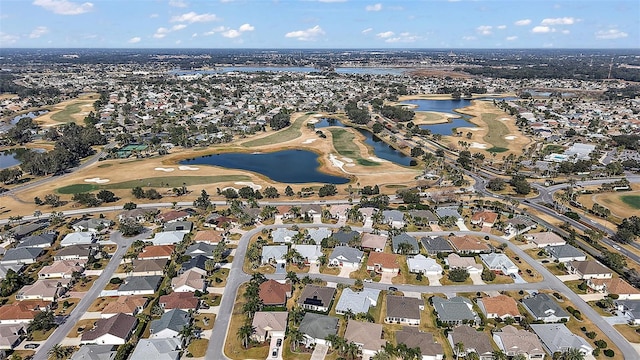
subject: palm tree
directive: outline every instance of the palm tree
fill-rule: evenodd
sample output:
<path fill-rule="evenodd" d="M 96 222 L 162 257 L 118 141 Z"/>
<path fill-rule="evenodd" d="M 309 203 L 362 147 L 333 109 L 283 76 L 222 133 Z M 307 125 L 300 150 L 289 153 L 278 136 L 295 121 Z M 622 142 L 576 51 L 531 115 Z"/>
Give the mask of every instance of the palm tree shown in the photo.
<path fill-rule="evenodd" d="M 585 358 L 584 354 L 577 348 L 569 348 L 567 349 L 561 353 L 559 359 L 564 360 L 584 360 Z"/>
<path fill-rule="evenodd" d="M 245 349 L 248 348 L 249 343 L 251 335 L 255 334 L 256 328 L 254 327 L 250 324 L 245 324 L 238 329 L 237 335 L 240 340 L 241 340 L 242 344 L 242 345 Z"/>
<path fill-rule="evenodd" d="M 304 318 L 305 310 L 300 307 L 297 306 L 290 310 L 289 315 L 290 313 L 290 318 L 292 321 L 294 325 L 298 325 L 302 320 Z"/>
<path fill-rule="evenodd" d="M 387 352 L 384 350 L 379 350 L 372 358 L 371 356 L 371 360 L 392 360 L 392 355 L 391 355 Z"/>
<path fill-rule="evenodd" d="M 464 345 L 462 342 L 459 342 L 454 345 L 453 351 L 456 356 L 456 359 L 459 359 L 462 354 L 463 354 L 465 350 Z"/>
<path fill-rule="evenodd" d="M 499 350 L 493 352 L 493 360 L 507 360 L 507 356 L 506 355 L 503 351 Z"/>
<path fill-rule="evenodd" d="M 360 350 L 358 346 L 358 345 L 353 342 L 349 342 L 345 347 L 343 353 L 344 351 L 344 355 L 347 360 L 354 360 L 358 357 Z"/>
<path fill-rule="evenodd" d="M 297 351 L 299 343 L 303 341 L 304 339 L 304 334 L 297 329 L 292 329 L 291 331 L 290 329 L 288 336 L 290 340 L 293 344 L 293 347 L 294 351 Z"/>
<path fill-rule="evenodd" d="M 189 325 L 184 326 L 179 333 L 180 336 L 185 344 L 188 344 L 193 336 L 195 331 L 195 327 L 191 324 L 187 324 Z"/>
<path fill-rule="evenodd" d="M 290 281 L 293 285 L 297 284 L 299 281 L 299 279 L 297 275 L 294 271 L 288 271 L 286 277 L 286 279 Z"/>
<path fill-rule="evenodd" d="M 209 275 L 210 274 L 216 269 L 217 262 L 211 259 L 207 259 L 205 262 L 205 269 Z"/>
<path fill-rule="evenodd" d="M 55 344 L 48 352 L 49 358 L 53 358 L 57 360 L 61 360 L 66 359 L 71 352 L 71 348 L 66 346 L 63 346 L 59 344 Z"/>

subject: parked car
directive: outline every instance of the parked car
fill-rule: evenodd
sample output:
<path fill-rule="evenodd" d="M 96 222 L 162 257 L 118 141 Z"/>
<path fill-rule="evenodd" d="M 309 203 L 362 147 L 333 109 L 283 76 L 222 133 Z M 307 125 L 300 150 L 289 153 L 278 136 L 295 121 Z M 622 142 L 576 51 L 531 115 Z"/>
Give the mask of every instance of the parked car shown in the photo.
<path fill-rule="evenodd" d="M 272 354 L 271 354 L 273 358 L 277 358 L 278 354 L 278 350 L 277 348 L 273 350 Z"/>
<path fill-rule="evenodd" d="M 276 346 L 279 347 L 282 345 L 282 339 L 278 338 L 280 339 L 277 339 Z"/>
<path fill-rule="evenodd" d="M 40 345 L 41 344 L 33 343 L 29 343 L 31 344 L 27 344 L 23 347 L 26 349 L 35 349 L 39 347 Z"/>
<path fill-rule="evenodd" d="M 373 282 L 372 279 L 367 278 L 362 281 L 366 283 L 371 283 Z"/>
<path fill-rule="evenodd" d="M 387 289 L 390 291 L 394 291 L 392 292 L 398 291 L 398 288 L 396 287 L 391 286 Z"/>

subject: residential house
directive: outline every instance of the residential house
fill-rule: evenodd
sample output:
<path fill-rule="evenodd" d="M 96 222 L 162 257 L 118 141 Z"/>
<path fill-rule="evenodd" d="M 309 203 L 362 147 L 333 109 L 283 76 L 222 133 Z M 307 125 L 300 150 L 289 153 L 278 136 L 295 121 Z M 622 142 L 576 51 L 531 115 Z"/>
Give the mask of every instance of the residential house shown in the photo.
<path fill-rule="evenodd" d="M 374 355 L 384 346 L 386 342 L 383 338 L 382 333 L 382 325 L 373 323 L 357 321 L 349 318 L 344 336 L 345 340 L 350 343 L 352 342 L 356 344 L 360 349 L 362 351 L 363 357 L 370 357 Z"/>
<path fill-rule="evenodd" d="M 14 272 L 15 273 L 20 273 L 25 266 L 24 264 L 0 264 L 0 280 L 6 278 L 7 274 L 10 270 Z"/>
<path fill-rule="evenodd" d="M 549 354 L 553 354 L 557 352 L 562 352 L 571 348 L 577 349 L 584 355 L 590 355 L 594 349 L 585 339 L 572 333 L 564 324 L 530 324 L 530 326 L 533 331 L 540 339 L 545 349 Z"/>
<path fill-rule="evenodd" d="M 192 311 L 196 311 L 199 306 L 199 299 L 195 296 L 193 292 L 173 292 L 170 294 L 161 296 L 159 300 L 159 304 L 162 309 L 166 312 L 175 309 L 179 309 L 187 312 Z"/>
<path fill-rule="evenodd" d="M 380 294 L 380 290 L 368 288 L 364 288 L 360 291 L 356 292 L 348 288 L 344 288 L 336 306 L 336 314 L 342 315 L 350 311 L 354 314 L 367 313 L 371 306 L 376 306 Z"/>
<path fill-rule="evenodd" d="M 85 345 L 82 345 L 77 352 L 76 352 L 71 356 L 70 360 L 114 360 L 117 352 L 112 345 L 100 345 L 89 344 Z"/>
<path fill-rule="evenodd" d="M 438 224 L 438 218 L 432 211 L 426 210 L 410 210 L 409 213 L 413 220 L 413 223 L 417 225 L 433 225 Z"/>
<path fill-rule="evenodd" d="M 517 215 L 512 218 L 505 221 L 505 225 L 504 230 L 505 234 L 514 236 L 516 235 L 525 233 L 533 229 L 537 228 L 537 224 L 533 220 L 527 216 L 521 215 Z"/>
<path fill-rule="evenodd" d="M 101 318 L 109 318 L 116 315 L 121 313 L 130 315 L 134 316 L 141 312 L 148 303 L 148 299 L 142 296 L 120 296 L 114 301 L 110 302 L 105 306 L 101 312 Z"/>
<path fill-rule="evenodd" d="M 292 294 L 292 287 L 291 283 L 281 283 L 277 281 L 270 279 L 260 284 L 259 289 L 259 297 L 262 302 L 264 306 L 285 306 L 287 300 Z"/>
<path fill-rule="evenodd" d="M 109 318 L 97 320 L 93 329 L 90 330 L 83 333 L 80 342 L 82 344 L 121 345 L 127 342 L 135 329 L 138 321 L 136 317 L 121 313 Z"/>
<path fill-rule="evenodd" d="M 420 315 L 422 310 L 424 310 L 424 302 L 422 299 L 403 296 L 387 295 L 387 312 L 385 318 L 385 323 L 395 323 L 409 325 L 420 325 Z"/>
<path fill-rule="evenodd" d="M 24 265 L 36 263 L 38 257 L 43 253 L 43 249 L 38 247 L 30 248 L 32 247 L 22 247 L 20 248 L 14 248 L 7 250 L 3 257 L 0 261 L 0 264 L 5 265 L 20 264 Z"/>
<path fill-rule="evenodd" d="M 60 296 L 64 294 L 71 282 L 71 279 L 42 279 L 34 282 L 33 284 L 24 286 L 16 293 L 15 298 L 20 301 L 27 300 L 40 300 L 49 302 L 53 302 Z"/>
<path fill-rule="evenodd" d="M 300 210 L 302 215 L 305 215 L 311 218 L 315 215 L 321 215 L 322 213 L 322 208 L 320 205 L 316 204 L 306 204 L 302 205 Z"/>
<path fill-rule="evenodd" d="M 438 275 L 442 274 L 443 269 L 441 265 L 434 259 L 426 257 L 422 254 L 407 258 L 407 263 L 409 272 L 414 273 L 421 273 L 427 275 Z"/>
<path fill-rule="evenodd" d="M 498 318 L 504 320 L 509 317 L 518 320 L 522 317 L 521 316 L 515 299 L 509 296 L 503 295 L 496 295 L 498 296 L 484 297 L 477 300 L 478 306 L 488 319 L 493 319 Z"/>
<path fill-rule="evenodd" d="M 549 232 L 544 232 L 525 235 L 524 238 L 528 241 L 533 243 L 539 248 L 544 248 L 550 246 L 558 246 L 565 245 L 566 241 L 561 237 L 554 232 L 548 231 Z"/>
<path fill-rule="evenodd" d="M 193 257 L 200 255 L 205 256 L 208 258 L 213 258 L 213 254 L 216 247 L 216 245 L 204 242 L 196 242 L 188 247 L 185 252 L 185 255 Z"/>
<path fill-rule="evenodd" d="M 419 246 L 417 241 L 414 237 L 409 235 L 405 233 L 401 233 L 392 237 L 392 246 L 393 252 L 397 254 L 402 253 L 405 255 L 414 255 L 419 253 Z M 406 244 L 408 245 L 401 245 Z"/>
<path fill-rule="evenodd" d="M 569 314 L 559 306 L 557 302 L 548 295 L 544 293 L 538 293 L 533 296 L 523 299 L 522 303 L 527 311 L 532 315 L 535 320 L 540 320 L 546 323 L 553 323 L 562 321 L 564 318 L 567 322 L 569 319 Z"/>
<path fill-rule="evenodd" d="M 284 228 L 277 228 L 272 231 L 271 234 L 274 243 L 289 243 L 292 241 L 293 237 L 297 235 L 298 231 L 288 229 Z"/>
<path fill-rule="evenodd" d="M 164 339 L 140 339 L 129 359 L 130 360 L 146 360 L 150 359 L 159 360 L 178 360 L 180 359 L 182 343 L 180 339 L 172 338 L 168 338 Z"/>
<path fill-rule="evenodd" d="M 426 250 L 429 255 L 435 255 L 439 253 L 449 253 L 453 252 L 453 249 L 448 241 L 444 237 L 438 236 L 433 237 L 422 237 L 420 240 L 423 246 Z"/>
<path fill-rule="evenodd" d="M 308 265 L 309 264 L 317 263 L 320 256 L 323 256 L 321 245 L 305 245 L 295 244 L 291 246 L 293 250 L 294 249 L 301 255 L 304 260 L 304 263 Z"/>
<path fill-rule="evenodd" d="M 400 330 L 395 332 L 396 342 L 399 344 L 404 344 L 409 348 L 419 348 L 422 356 L 422 360 L 442 360 L 444 357 L 444 351 L 442 345 L 434 341 L 432 334 L 420 331 L 418 328 L 405 326 Z"/>
<path fill-rule="evenodd" d="M 190 270 L 196 271 L 205 276 L 207 275 L 207 263 L 210 259 L 202 255 L 198 255 L 193 257 L 186 262 L 182 263 L 180 268 L 177 274 L 182 274 Z"/>
<path fill-rule="evenodd" d="M 442 219 L 446 217 L 452 217 L 456 219 L 457 221 L 459 220 L 463 220 L 463 218 L 458 212 L 458 207 L 456 206 L 445 206 L 443 207 L 438 207 L 435 211 L 439 218 Z"/>
<path fill-rule="evenodd" d="M 300 324 L 299 331 L 304 335 L 304 344 L 308 347 L 317 344 L 331 345 L 325 339 L 330 335 L 337 335 L 338 325 L 339 318 L 308 312 L 306 312 Z"/>
<path fill-rule="evenodd" d="M 182 242 L 186 233 L 182 231 L 167 231 L 165 232 L 161 232 L 155 233 L 153 238 L 149 240 L 154 245 L 174 245 L 178 243 Z"/>
<path fill-rule="evenodd" d="M 328 312 L 331 306 L 332 301 L 336 291 L 336 289 L 331 287 L 320 286 L 308 284 L 304 288 L 297 302 L 298 305 L 307 310 L 322 312 Z"/>
<path fill-rule="evenodd" d="M 330 236 L 337 242 L 337 246 L 347 246 L 354 243 L 360 244 L 360 233 L 356 231 L 346 231 L 340 230 Z"/>
<path fill-rule="evenodd" d="M 612 278 L 610 279 L 588 279 L 587 284 L 589 288 L 595 291 L 603 293 L 607 295 L 614 294 L 618 295 L 618 299 L 623 300 L 640 300 L 640 291 L 622 279 L 620 278 Z"/>
<path fill-rule="evenodd" d="M 73 224 L 72 227 L 76 232 L 88 232 L 97 233 L 112 226 L 113 222 L 108 219 L 93 218 L 81 220 Z"/>
<path fill-rule="evenodd" d="M 173 245 L 152 245 L 150 246 L 146 246 L 141 253 L 138 254 L 138 260 L 166 259 L 170 260 L 174 252 L 175 246 Z"/>
<path fill-rule="evenodd" d="M 167 259 L 148 259 L 142 260 L 134 259 L 132 262 L 132 269 L 128 276 L 155 276 L 153 275 L 164 276 L 165 267 L 168 261 Z"/>
<path fill-rule="evenodd" d="M 89 232 L 75 232 L 67 234 L 61 241 L 60 244 L 61 247 L 66 247 L 72 245 L 90 245 L 94 243 L 97 239 L 95 233 Z"/>
<path fill-rule="evenodd" d="M 499 349 L 507 356 L 512 357 L 519 355 L 524 356 L 526 360 L 543 360 L 545 355 L 545 351 L 542 344 L 536 335 L 526 330 L 520 330 L 508 324 L 499 331 L 493 332 L 493 338 Z"/>
<path fill-rule="evenodd" d="M 44 248 L 48 248 L 53 244 L 57 237 L 57 232 L 46 233 L 37 235 L 33 235 L 22 238 L 16 247 L 25 247 Z"/>
<path fill-rule="evenodd" d="M 19 240 L 36 232 L 37 231 L 45 229 L 49 225 L 48 221 L 41 220 L 41 221 L 34 222 L 25 224 L 20 224 L 12 228 L 10 231 L 11 236 L 4 240 L 9 240 L 11 239 L 20 241 Z"/>
<path fill-rule="evenodd" d="M 4 351 L 9 351 L 15 349 L 26 336 L 26 326 L 23 322 L 19 324 L 0 324 L 0 355 Z"/>
<path fill-rule="evenodd" d="M 150 295 L 154 294 L 162 280 L 162 276 L 133 276 L 125 278 L 124 282 L 117 291 L 118 296 L 139 295 Z"/>
<path fill-rule="evenodd" d="M 346 267 L 354 270 L 359 268 L 363 260 L 364 254 L 361 250 L 347 246 L 336 246 L 332 251 L 328 259 L 330 266 Z"/>
<path fill-rule="evenodd" d="M 165 224 L 163 227 L 163 231 L 168 232 L 178 231 L 188 233 L 193 229 L 193 223 L 189 221 L 173 221 L 175 222 L 170 222 Z"/>
<path fill-rule="evenodd" d="M 461 325 L 453 329 L 448 335 L 448 339 L 451 346 L 455 349 L 457 344 L 463 344 L 463 352 L 458 354 L 465 356 L 471 353 L 477 353 L 479 360 L 493 360 L 493 348 L 490 337 L 484 331 L 478 331 L 467 325 Z"/>
<path fill-rule="evenodd" d="M 167 223 L 181 221 L 185 221 L 190 215 L 187 211 L 179 210 L 171 210 L 157 216 L 156 219 L 159 221 L 163 223 Z"/>
<path fill-rule="evenodd" d="M 276 207 L 278 214 L 280 214 L 281 215 L 283 219 L 292 219 L 296 216 L 295 215 L 292 210 L 292 206 L 288 205 L 280 205 Z"/>
<path fill-rule="evenodd" d="M 59 260 L 54 262 L 50 265 L 44 266 L 38 273 L 38 279 L 45 279 L 60 278 L 69 279 L 73 278 L 73 273 L 83 273 L 86 265 L 86 260 Z"/>
<path fill-rule="evenodd" d="M 118 220 L 121 222 L 126 219 L 132 219 L 140 223 L 144 222 L 147 218 L 155 218 L 156 214 L 158 213 L 158 209 L 154 208 L 135 208 L 137 209 L 128 210 L 121 212 L 118 216 Z"/>
<path fill-rule="evenodd" d="M 367 271 L 375 271 L 379 273 L 388 272 L 398 274 L 400 267 L 398 259 L 398 255 L 379 252 L 370 252 L 367 262 Z"/>
<path fill-rule="evenodd" d="M 459 325 L 465 323 L 472 323 L 470 324 L 478 323 L 480 319 L 473 310 L 473 302 L 467 298 L 457 296 L 449 299 L 445 299 L 438 296 L 433 296 L 431 299 L 433 306 L 437 314 L 437 317 L 440 322 L 452 325 Z"/>
<path fill-rule="evenodd" d="M 506 275 L 518 274 L 519 270 L 518 266 L 513 263 L 509 257 L 502 253 L 492 253 L 488 254 L 480 254 L 480 257 L 484 264 L 492 271 Z"/>
<path fill-rule="evenodd" d="M 307 237 L 312 240 L 315 244 L 320 245 L 322 241 L 323 240 L 330 237 L 332 234 L 331 230 L 325 227 L 321 227 L 321 228 L 314 229 L 316 228 L 307 229 Z"/>
<path fill-rule="evenodd" d="M 382 235 L 369 233 L 363 233 L 362 237 L 361 246 L 363 250 L 369 250 L 372 252 L 383 252 L 387 241 L 387 237 Z"/>
<path fill-rule="evenodd" d="M 96 255 L 98 247 L 95 245 L 80 244 L 78 245 L 71 245 L 63 248 L 57 251 L 54 256 L 54 260 L 88 260 L 92 256 Z"/>
<path fill-rule="evenodd" d="M 184 272 L 171 280 L 171 286 L 174 292 L 194 292 L 198 291 L 202 292 L 206 290 L 207 282 L 204 275 L 200 272 L 193 269 L 191 269 Z"/>
<path fill-rule="evenodd" d="M 33 305 L 27 302 L 15 302 L 15 303 L 7 305 L 0 306 L 0 324 L 27 324 L 33 320 L 35 316 L 39 311 L 35 309 Z"/>
<path fill-rule="evenodd" d="M 551 257 L 554 260 L 564 263 L 572 261 L 586 261 L 586 254 L 580 250 L 568 244 L 564 244 L 566 245 L 550 246 L 546 247 L 545 250 Z"/>
<path fill-rule="evenodd" d="M 580 279 L 608 279 L 612 278 L 613 273 L 610 269 L 597 262 L 594 260 L 589 260 L 585 261 L 574 261 L 567 263 L 567 270 L 570 274 L 574 274 L 578 275 Z"/>
<path fill-rule="evenodd" d="M 484 241 L 477 237 L 466 235 L 463 236 L 451 236 L 449 240 L 455 252 L 459 254 L 471 254 L 488 253 L 492 251 L 491 247 Z"/>
<path fill-rule="evenodd" d="M 363 221 L 364 222 L 368 221 L 366 220 L 371 220 L 374 214 L 378 212 L 378 210 L 377 208 L 369 207 L 360 207 L 358 210 L 361 215 L 362 215 Z"/>
<path fill-rule="evenodd" d="M 406 223 L 404 219 L 404 213 L 400 211 L 396 210 L 384 210 L 382 216 L 383 214 L 383 222 L 393 228 L 402 228 Z"/>
<path fill-rule="evenodd" d="M 634 325 L 640 325 L 640 300 L 616 300 L 616 304 L 618 311 L 623 313 L 630 319 L 630 323 Z"/>
<path fill-rule="evenodd" d="M 175 338 L 180 337 L 181 332 L 184 327 L 189 325 L 191 321 L 191 317 L 188 312 L 178 309 L 173 309 L 163 314 L 160 319 L 151 321 L 150 326 L 150 338 Z"/>
<path fill-rule="evenodd" d="M 490 211 L 478 211 L 472 215 L 470 222 L 473 225 L 484 227 L 489 227 L 489 228 L 493 227 L 498 218 L 498 214 L 494 212 Z"/>
<path fill-rule="evenodd" d="M 285 245 L 274 245 L 270 246 L 263 246 L 261 260 L 261 264 L 275 264 L 276 267 L 284 268 L 286 264 L 285 256 L 288 251 L 288 247 Z"/>
<path fill-rule="evenodd" d="M 474 257 L 462 257 L 456 254 L 449 254 L 446 260 L 446 264 L 447 263 L 451 269 L 456 268 L 463 268 L 467 270 L 471 274 L 481 274 L 484 268 L 481 264 L 477 264 Z"/>
<path fill-rule="evenodd" d="M 267 341 L 273 337 L 279 337 L 284 338 L 287 327 L 288 312 L 284 311 L 274 312 L 265 312 L 259 311 L 254 314 L 252 325 L 255 329 L 255 332 L 250 336 L 254 341 L 261 342 Z"/>
<path fill-rule="evenodd" d="M 352 206 L 351 205 L 341 204 L 332 204 L 329 208 L 328 210 L 332 218 L 340 221 L 341 220 L 346 220 L 348 216 L 348 213 Z"/>
<path fill-rule="evenodd" d="M 197 243 L 208 243 L 212 245 L 217 245 L 220 241 L 224 239 L 223 233 L 221 231 L 211 230 L 200 231 L 196 232 L 193 239 Z"/>

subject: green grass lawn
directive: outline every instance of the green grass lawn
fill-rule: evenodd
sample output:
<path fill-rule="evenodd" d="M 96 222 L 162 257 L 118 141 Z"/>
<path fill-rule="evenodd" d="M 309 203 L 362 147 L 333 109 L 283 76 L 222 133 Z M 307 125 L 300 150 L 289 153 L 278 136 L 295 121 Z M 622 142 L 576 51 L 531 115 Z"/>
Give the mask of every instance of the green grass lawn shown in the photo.
<path fill-rule="evenodd" d="M 72 122 L 75 120 L 70 116 L 81 112 L 81 108 L 84 103 L 75 103 L 67 106 L 61 111 L 51 115 L 51 119 L 55 121 L 62 122 Z"/>
<path fill-rule="evenodd" d="M 494 153 L 500 153 L 508 151 L 508 149 L 503 147 L 497 147 L 495 146 L 488 149 L 487 148 L 487 152 Z"/>
<path fill-rule="evenodd" d="M 626 204 L 636 209 L 640 209 L 640 195 L 623 195 L 625 196 L 621 196 L 622 201 Z"/>
<path fill-rule="evenodd" d="M 298 138 L 302 134 L 300 130 L 302 126 L 306 121 L 312 113 L 307 114 L 299 117 L 288 127 L 262 138 L 252 140 L 242 143 L 242 146 L 247 147 L 256 147 L 280 143 L 292 140 Z"/>
<path fill-rule="evenodd" d="M 72 194 L 88 192 L 99 189 L 99 186 L 94 184 L 73 184 L 58 189 L 57 192 L 61 194 Z"/>
<path fill-rule="evenodd" d="M 377 162 L 362 158 L 360 149 L 355 142 L 356 138 L 355 134 L 350 131 L 339 128 L 334 129 L 327 129 L 332 133 L 333 145 L 336 151 L 342 156 L 354 159 L 359 165 L 366 166 L 376 166 L 381 165 Z"/>
<path fill-rule="evenodd" d="M 169 188 L 178 187 L 183 185 L 187 186 L 225 182 L 247 181 L 251 179 L 248 175 L 218 175 L 216 176 L 189 176 L 181 177 L 177 176 L 163 177 L 154 177 L 109 184 L 100 185 L 92 184 L 74 184 L 58 188 L 57 192 L 61 194 L 73 194 L 93 191 L 99 189 L 131 189 L 137 186 L 144 187 L 152 187 Z"/>
<path fill-rule="evenodd" d="M 505 124 L 501 121 L 497 120 L 498 114 L 482 114 L 481 119 L 487 124 L 488 128 L 487 134 L 483 138 L 483 140 L 490 144 L 495 148 L 505 148 L 505 152 L 508 147 L 509 147 L 509 143 L 504 137 L 509 134 L 509 130 Z"/>

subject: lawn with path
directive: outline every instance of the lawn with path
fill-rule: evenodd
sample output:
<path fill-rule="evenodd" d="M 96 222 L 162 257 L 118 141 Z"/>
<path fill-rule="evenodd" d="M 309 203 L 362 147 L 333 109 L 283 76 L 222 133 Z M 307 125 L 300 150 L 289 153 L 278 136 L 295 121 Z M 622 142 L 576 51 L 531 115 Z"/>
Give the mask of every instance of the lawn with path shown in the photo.
<path fill-rule="evenodd" d="M 57 192 L 61 194 L 73 194 L 92 191 L 100 189 L 131 189 L 138 186 L 143 187 L 174 188 L 172 187 L 188 186 L 226 182 L 250 181 L 251 177 L 244 175 L 218 175 L 216 176 L 189 176 L 181 177 L 177 176 L 159 177 L 154 177 L 127 181 L 123 182 L 99 185 L 95 184 L 74 184 L 58 188 Z"/>
<path fill-rule="evenodd" d="M 373 161 L 361 157 L 361 150 L 357 143 L 356 137 L 354 133 L 348 130 L 339 128 L 332 128 L 328 131 L 332 134 L 332 141 L 334 149 L 338 152 L 339 155 L 352 159 L 362 166 L 376 166 L 381 165 L 377 162 Z"/>
<path fill-rule="evenodd" d="M 491 113 L 482 113 L 481 120 L 486 123 L 488 129 L 487 133 L 482 139 L 494 147 L 499 149 L 502 148 L 506 151 L 510 144 L 504 137 L 509 134 L 509 130 L 505 124 L 501 121 L 497 119 L 499 114 Z"/>
<path fill-rule="evenodd" d="M 300 130 L 303 125 L 307 120 L 311 114 L 306 114 L 296 118 L 290 126 L 286 128 L 271 134 L 267 136 L 252 140 L 247 141 L 241 144 L 242 146 L 251 148 L 252 147 L 257 147 L 276 144 L 285 142 L 296 139 L 302 135 L 301 130 Z"/>
<path fill-rule="evenodd" d="M 640 195 L 624 195 L 620 197 L 624 203 L 634 208 L 635 209 L 639 209 L 640 211 Z"/>

